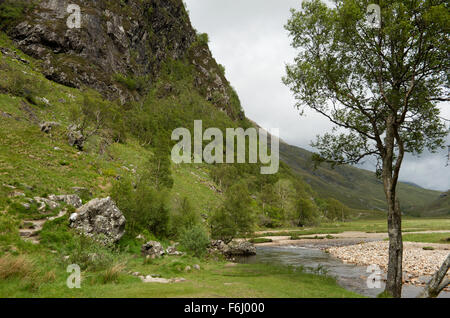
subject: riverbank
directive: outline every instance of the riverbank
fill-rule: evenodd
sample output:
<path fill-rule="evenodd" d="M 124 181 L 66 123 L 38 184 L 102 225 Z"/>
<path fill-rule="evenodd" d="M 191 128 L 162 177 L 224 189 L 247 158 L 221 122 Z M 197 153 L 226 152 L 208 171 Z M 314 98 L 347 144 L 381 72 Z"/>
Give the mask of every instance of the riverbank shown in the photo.
<path fill-rule="evenodd" d="M 164 257 L 147 263 L 140 257 L 130 257 L 126 259 L 123 270 L 119 272 L 114 280 L 104 280 L 101 272 L 82 272 L 81 288 L 67 288 L 66 281 L 69 275 L 64 267 L 59 264 L 56 259 L 42 259 L 43 255 L 26 255 L 32 267 L 27 269 L 29 273 L 23 273 L 0 280 L 0 298 L 11 297 L 54 297 L 83 298 L 87 297 L 150 298 L 297 298 L 353 298 L 362 296 L 339 286 L 334 278 L 309 273 L 291 267 L 263 264 L 239 264 L 208 260 L 200 260 L 186 256 L 180 257 Z M 169 283 L 145 283 L 138 277 L 134 276 L 132 272 L 138 272 L 145 276 L 149 275 L 162 278 L 158 281 L 166 279 L 174 279 Z M 32 280 L 36 278 L 30 271 L 42 271 L 50 269 L 52 274 L 44 281 L 32 284 Z M 45 261 L 47 268 L 36 268 Z M 179 278 L 177 282 L 174 278 Z"/>
<path fill-rule="evenodd" d="M 317 240 L 322 240 L 323 246 L 333 246 L 333 244 L 354 245 L 362 242 L 386 240 L 389 234 L 380 232 L 372 233 L 357 231 L 347 231 L 339 233 L 327 234 L 319 234 L 297 235 L 297 239 L 291 239 L 292 235 L 275 235 L 278 233 L 274 231 L 268 236 L 263 236 L 268 232 L 260 232 L 260 238 L 271 240 L 271 242 L 259 243 L 258 246 L 274 246 L 295 245 L 313 243 L 317 243 Z M 450 230 L 438 230 L 436 231 L 426 231 L 408 232 L 406 236 L 410 236 L 416 234 L 420 235 L 425 234 L 446 234 L 450 237 Z M 444 249 L 446 248 L 450 249 L 450 244 L 438 243 L 426 243 L 426 245 Z M 282 234 L 286 231 L 281 231 L 277 232 Z"/>
<path fill-rule="evenodd" d="M 450 248 L 444 244 L 414 243 L 408 242 L 404 242 L 403 264 L 404 278 L 404 283 L 420 286 L 425 286 L 430 276 L 436 272 L 447 257 L 450 252 Z M 365 266 L 377 265 L 386 273 L 388 261 L 388 251 L 389 243 L 386 241 L 377 241 L 345 246 L 328 248 L 327 252 L 346 263 Z M 446 277 L 450 278 L 450 272 Z M 450 291 L 450 287 L 445 290 Z"/>

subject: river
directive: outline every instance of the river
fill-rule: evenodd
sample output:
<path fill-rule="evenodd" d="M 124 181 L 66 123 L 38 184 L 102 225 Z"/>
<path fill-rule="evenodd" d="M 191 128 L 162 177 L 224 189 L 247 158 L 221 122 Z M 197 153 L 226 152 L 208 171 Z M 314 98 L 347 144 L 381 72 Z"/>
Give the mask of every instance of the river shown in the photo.
<path fill-rule="evenodd" d="M 368 288 L 367 279 L 371 272 L 367 273 L 367 267 L 359 266 L 350 264 L 346 264 L 322 250 L 323 246 L 318 243 L 316 247 L 312 243 L 307 246 L 296 245 L 278 246 L 257 246 L 257 255 L 248 257 L 241 258 L 237 261 L 241 263 L 259 263 L 280 264 L 294 266 L 298 267 L 303 266 L 305 270 L 314 271 L 313 269 L 321 268 L 325 270 L 327 275 L 335 277 L 339 285 L 349 290 L 368 297 L 375 297 L 384 290 L 384 284 L 382 281 L 380 288 Z M 403 297 L 408 298 L 412 298 L 417 296 L 422 289 L 419 287 L 408 285 L 403 285 Z M 442 292 L 439 298 L 450 298 L 450 292 Z"/>

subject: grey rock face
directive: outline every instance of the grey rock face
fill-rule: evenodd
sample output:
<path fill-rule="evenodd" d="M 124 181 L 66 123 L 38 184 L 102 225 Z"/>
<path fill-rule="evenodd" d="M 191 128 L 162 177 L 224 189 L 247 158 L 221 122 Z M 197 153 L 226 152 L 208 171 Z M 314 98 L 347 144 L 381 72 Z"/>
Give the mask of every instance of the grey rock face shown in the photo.
<path fill-rule="evenodd" d="M 8 34 L 24 52 L 44 62 L 44 75 L 48 78 L 67 86 L 79 88 L 85 84 L 113 98 L 126 96 L 126 99 L 132 99 L 133 95 L 112 79 L 112 75 L 119 73 L 140 76 L 148 75 L 152 78 L 157 76 L 161 63 L 168 58 L 177 59 L 183 57 L 195 38 L 195 34 L 181 0 L 170 1 L 148 0 L 128 0 L 126 6 L 121 5 L 119 1 L 110 1 L 102 0 L 92 1 L 82 0 L 76 1 L 81 10 L 81 28 L 69 29 L 66 24 L 69 14 L 66 10 L 71 2 L 66 0 L 43 0 L 38 3 Z"/>
<path fill-rule="evenodd" d="M 70 226 L 85 235 L 96 239 L 106 245 L 118 242 L 121 239 L 125 232 L 125 225 L 126 221 L 121 211 L 117 207 L 114 202 L 110 197 L 102 199 L 97 198 L 92 200 L 78 209 L 70 217 Z"/>
<path fill-rule="evenodd" d="M 143 256 L 148 256 L 152 258 L 156 258 L 160 257 L 165 254 L 164 248 L 162 247 L 161 243 L 160 243 L 156 241 L 150 241 L 144 244 L 143 244 L 141 248 L 141 252 Z"/>

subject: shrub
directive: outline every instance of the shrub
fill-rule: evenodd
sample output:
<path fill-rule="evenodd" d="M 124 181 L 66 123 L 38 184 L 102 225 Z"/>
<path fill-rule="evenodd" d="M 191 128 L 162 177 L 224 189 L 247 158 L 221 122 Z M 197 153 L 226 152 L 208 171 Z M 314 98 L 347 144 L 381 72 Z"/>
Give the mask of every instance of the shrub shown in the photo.
<path fill-rule="evenodd" d="M 102 270 L 109 267 L 114 261 L 114 257 L 111 251 L 106 248 L 93 240 L 82 235 L 75 237 L 75 248 L 68 250 L 70 263 L 78 264 L 82 270 L 97 271 Z"/>
<path fill-rule="evenodd" d="M 297 225 L 300 226 L 307 226 L 316 225 L 318 222 L 319 213 L 318 209 L 311 200 L 304 198 L 302 198 L 298 200 L 297 205 Z"/>
<path fill-rule="evenodd" d="M 192 227 L 184 231 L 184 232 L 181 236 L 180 243 L 183 248 L 189 253 L 197 257 L 203 257 L 207 250 L 208 245 L 210 244 L 210 240 L 208 235 L 206 231 L 202 225 L 196 225 Z"/>
<path fill-rule="evenodd" d="M 209 41 L 209 35 L 206 33 L 201 33 L 197 34 L 197 43 L 201 45 L 208 45 Z"/>
<path fill-rule="evenodd" d="M 191 228 L 196 225 L 200 223 L 200 217 L 198 213 L 194 210 L 191 203 L 188 198 L 184 197 L 181 201 L 180 205 L 171 218 L 171 234 L 174 236 L 178 236 L 182 234 L 185 230 Z"/>
<path fill-rule="evenodd" d="M 113 185 L 111 196 L 127 220 L 126 226 L 129 233 L 135 235 L 139 234 L 146 230 L 158 237 L 163 237 L 167 235 L 168 231 L 169 211 L 166 204 L 167 192 L 163 191 L 157 192 L 154 187 L 150 184 L 148 179 L 141 179 L 136 186 L 136 190 L 133 186 L 132 181 L 128 178 L 123 178 Z"/>
<path fill-rule="evenodd" d="M 210 224 L 213 238 L 222 240 L 227 243 L 237 236 L 245 237 L 252 233 L 255 221 L 251 207 L 251 198 L 247 186 L 244 182 L 240 182 L 229 188 L 226 193 L 226 198 L 223 206 L 216 211 L 211 218 Z"/>
<path fill-rule="evenodd" d="M 22 278 L 33 276 L 35 272 L 34 268 L 34 264 L 24 256 L 15 257 L 8 254 L 0 257 L 0 280 L 4 280 L 6 279 L 15 277 Z"/>
<path fill-rule="evenodd" d="M 100 275 L 101 283 L 104 284 L 113 283 L 117 283 L 121 273 L 123 272 L 126 266 L 122 263 L 118 263 L 118 264 L 113 265 L 108 268 L 102 273 Z"/>

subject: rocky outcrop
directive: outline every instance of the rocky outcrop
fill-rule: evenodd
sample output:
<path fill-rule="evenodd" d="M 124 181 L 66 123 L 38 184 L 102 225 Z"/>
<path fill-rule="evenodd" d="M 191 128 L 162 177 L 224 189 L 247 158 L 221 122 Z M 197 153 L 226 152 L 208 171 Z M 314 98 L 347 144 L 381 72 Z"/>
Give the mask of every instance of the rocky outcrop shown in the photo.
<path fill-rule="evenodd" d="M 141 250 L 142 255 L 151 258 L 158 258 L 164 255 L 165 251 L 163 247 L 160 242 L 154 241 L 150 241 L 142 245 Z"/>
<path fill-rule="evenodd" d="M 181 0 L 166 1 L 160 0 L 146 0 L 111 1 L 101 0 L 97 1 L 79 0 L 44 0 L 35 2 L 35 6 L 22 17 L 16 21 L 16 25 L 9 31 L 9 35 L 24 52 L 44 62 L 43 72 L 47 78 L 68 86 L 79 88 L 86 85 L 91 87 L 112 98 L 121 98 L 123 101 L 133 97 L 133 92 L 114 80 L 114 75 L 119 73 L 128 76 L 145 76 L 152 81 L 158 74 L 161 64 L 169 58 L 176 59 L 182 58 L 195 38 L 195 33 L 183 4 Z M 77 4 L 81 10 L 81 28 L 69 28 L 66 23 L 71 13 L 67 12 L 69 4 Z"/>
<path fill-rule="evenodd" d="M 70 146 L 75 147 L 80 150 L 83 150 L 84 142 L 86 141 L 86 137 L 83 135 L 81 131 L 77 125 L 70 125 L 68 128 L 68 132 L 67 136 L 68 138 L 68 142 Z"/>
<path fill-rule="evenodd" d="M 78 209 L 70 217 L 70 226 L 79 232 L 96 240 L 106 245 L 118 242 L 121 239 L 125 232 L 125 226 L 126 220 L 122 213 L 111 198 L 107 197 L 108 198 L 100 199 L 97 198 L 92 200 Z"/>
<path fill-rule="evenodd" d="M 247 241 L 238 241 L 236 242 L 234 241 L 228 244 L 229 249 L 228 253 L 232 256 L 247 256 L 256 255 L 256 247 L 251 243 Z"/>
<path fill-rule="evenodd" d="M 193 84 L 204 98 L 236 120 L 245 118 L 236 94 L 225 77 L 224 69 L 214 59 L 208 46 L 206 35 L 198 35 L 192 26 L 182 0 L 140 0 L 114 1 L 99 0 L 95 1 L 81 0 L 30 0 L 35 3 L 8 28 L 8 34 L 18 47 L 27 54 L 42 61 L 42 73 L 49 79 L 64 85 L 77 88 L 88 86 L 98 91 L 111 100 L 119 99 L 123 104 L 131 100 L 139 100 L 149 86 L 157 81 L 163 64 L 170 60 L 182 60 L 192 64 L 195 71 Z M 67 23 L 71 14 L 68 10 L 68 4 L 78 5 L 81 11 L 81 27 L 70 28 Z M 164 85 L 158 97 L 177 93 L 171 85 Z M 140 85 L 128 85 L 134 81 Z"/>
<path fill-rule="evenodd" d="M 248 241 L 233 241 L 227 244 L 220 240 L 215 240 L 210 242 L 209 253 L 219 253 L 223 255 L 227 258 L 232 258 L 236 256 L 247 256 L 256 255 L 256 247 Z"/>
<path fill-rule="evenodd" d="M 77 195 L 51 195 L 48 197 L 51 201 L 58 202 L 63 202 L 67 204 L 68 205 L 78 208 L 82 206 L 82 202 L 81 198 Z"/>

